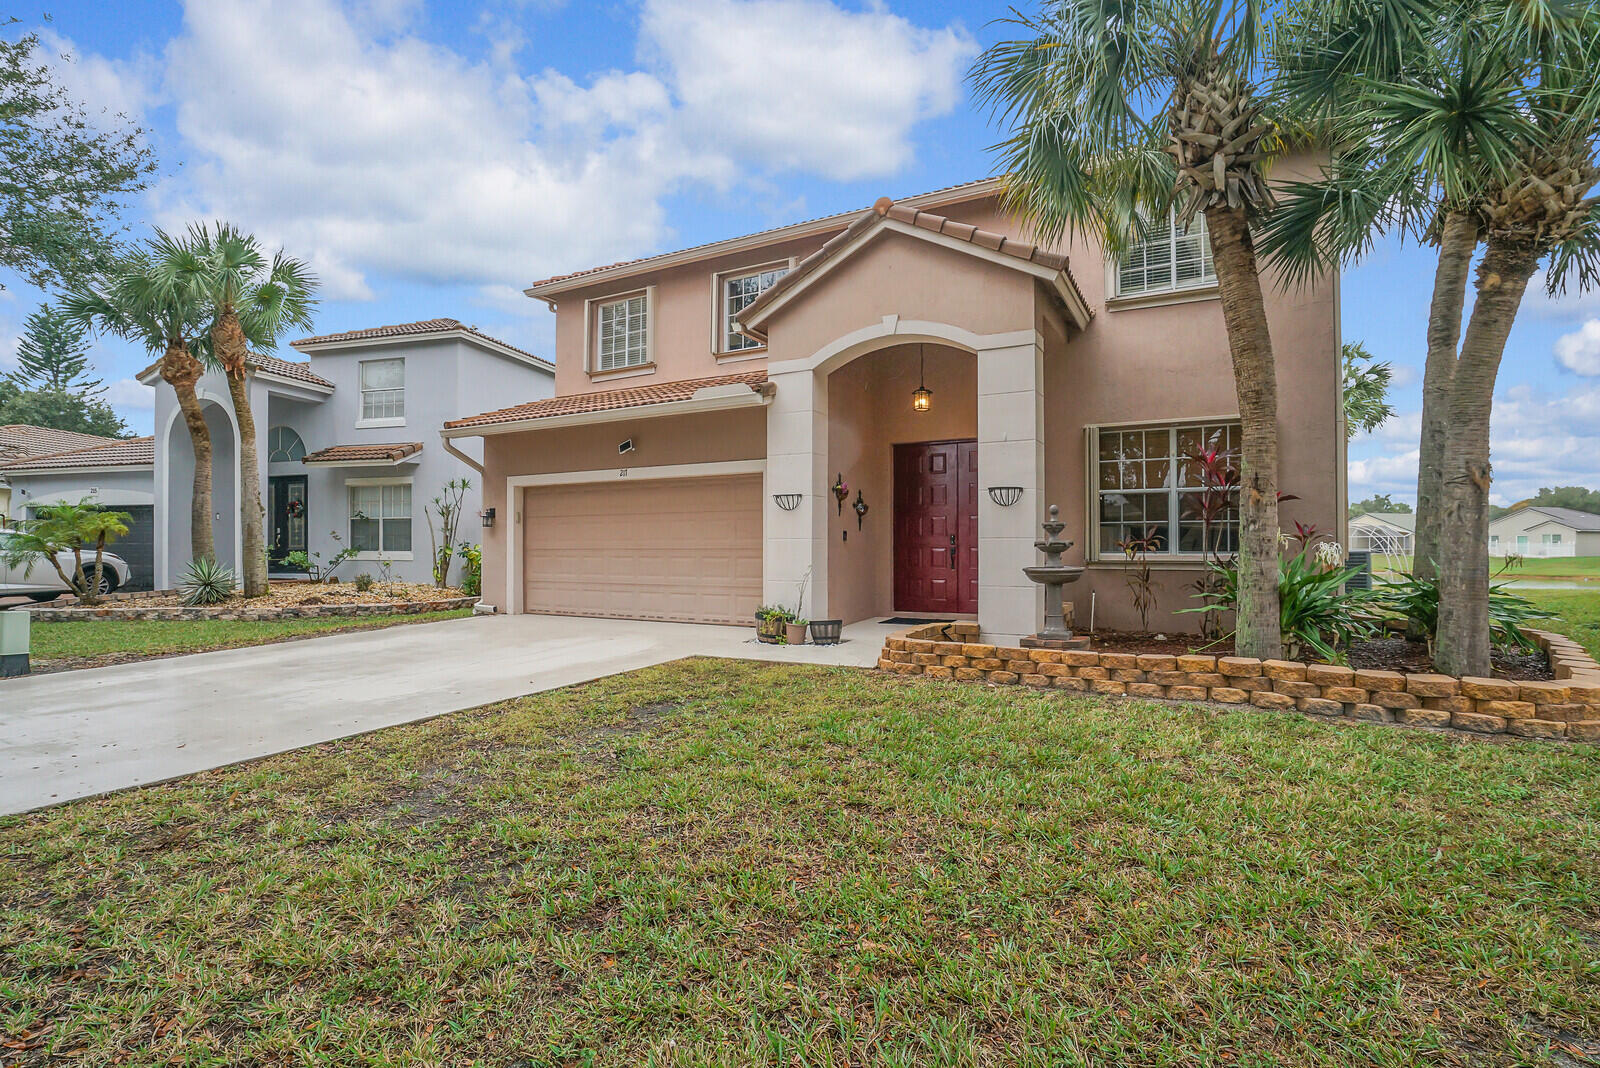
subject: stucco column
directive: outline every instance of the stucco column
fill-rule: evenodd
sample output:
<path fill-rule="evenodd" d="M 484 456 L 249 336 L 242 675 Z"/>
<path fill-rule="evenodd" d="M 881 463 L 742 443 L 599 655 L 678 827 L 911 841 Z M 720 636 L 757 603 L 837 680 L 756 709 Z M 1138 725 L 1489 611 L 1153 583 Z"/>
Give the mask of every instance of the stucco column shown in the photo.
<path fill-rule="evenodd" d="M 1044 462 L 1043 399 L 1043 343 L 1036 333 L 1031 341 L 977 351 L 978 437 L 979 622 L 985 641 L 1009 643 L 1041 629 L 1043 616 L 1042 589 L 1027 579 L 1022 569 L 1037 561 L 1033 543 L 1041 536 L 1038 527 L 1045 505 L 1041 498 Z M 987 491 L 990 486 L 1021 486 L 1022 498 L 1009 508 L 994 503 Z"/>
<path fill-rule="evenodd" d="M 767 413 L 767 452 L 764 500 L 764 537 L 763 602 L 795 608 L 800 583 L 811 573 L 803 611 L 807 618 L 827 618 L 827 500 L 829 480 L 826 468 L 828 407 L 826 378 L 809 369 L 772 374 L 775 391 Z M 801 503 L 794 511 L 785 511 L 776 504 L 774 494 L 802 493 Z"/>

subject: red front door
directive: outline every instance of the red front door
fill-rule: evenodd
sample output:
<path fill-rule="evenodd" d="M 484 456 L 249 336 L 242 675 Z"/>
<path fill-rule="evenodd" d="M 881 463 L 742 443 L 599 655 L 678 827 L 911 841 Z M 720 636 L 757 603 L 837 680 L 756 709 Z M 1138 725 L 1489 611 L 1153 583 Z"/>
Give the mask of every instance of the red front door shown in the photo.
<path fill-rule="evenodd" d="M 895 445 L 894 450 L 894 609 L 902 613 L 972 614 L 977 612 L 977 445 L 973 440 Z"/>

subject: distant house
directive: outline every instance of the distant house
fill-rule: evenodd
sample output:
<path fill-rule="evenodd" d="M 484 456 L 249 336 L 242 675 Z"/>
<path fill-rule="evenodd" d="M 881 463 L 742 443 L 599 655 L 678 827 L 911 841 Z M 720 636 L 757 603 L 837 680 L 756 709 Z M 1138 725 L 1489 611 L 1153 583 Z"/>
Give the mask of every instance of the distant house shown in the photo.
<path fill-rule="evenodd" d="M 1492 557 L 1514 553 L 1527 557 L 1600 557 L 1600 515 L 1563 507 L 1528 505 L 1508 512 L 1489 524 L 1489 552 Z"/>
<path fill-rule="evenodd" d="M 1412 554 L 1414 545 L 1415 513 L 1390 512 L 1386 513 L 1369 513 L 1349 519 L 1349 549 L 1354 550 L 1403 555 Z"/>
<path fill-rule="evenodd" d="M 4 499 L 0 499 L 0 527 L 37 516 L 41 508 L 55 503 L 88 500 L 129 515 L 129 532 L 117 541 L 114 551 L 130 565 L 131 573 L 126 589 L 149 589 L 153 583 L 154 509 L 153 481 L 154 461 L 153 438 L 119 439 L 39 427 L 14 425 L 0 428 L 0 482 L 4 483 Z"/>

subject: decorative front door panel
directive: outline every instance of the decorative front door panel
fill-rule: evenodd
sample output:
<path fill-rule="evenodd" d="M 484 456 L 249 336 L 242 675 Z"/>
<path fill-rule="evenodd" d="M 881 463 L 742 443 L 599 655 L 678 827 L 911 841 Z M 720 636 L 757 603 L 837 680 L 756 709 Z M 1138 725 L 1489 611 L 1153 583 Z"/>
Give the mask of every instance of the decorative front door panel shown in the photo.
<path fill-rule="evenodd" d="M 303 551 L 307 549 L 308 489 L 306 476 L 271 476 L 269 480 L 269 502 L 268 509 L 271 519 L 271 540 L 269 546 L 269 555 L 275 566 L 281 566 L 288 553 Z"/>
<path fill-rule="evenodd" d="M 975 441 L 955 441 L 895 445 L 894 462 L 894 605 L 895 611 L 960 614 L 977 612 L 977 453 Z"/>

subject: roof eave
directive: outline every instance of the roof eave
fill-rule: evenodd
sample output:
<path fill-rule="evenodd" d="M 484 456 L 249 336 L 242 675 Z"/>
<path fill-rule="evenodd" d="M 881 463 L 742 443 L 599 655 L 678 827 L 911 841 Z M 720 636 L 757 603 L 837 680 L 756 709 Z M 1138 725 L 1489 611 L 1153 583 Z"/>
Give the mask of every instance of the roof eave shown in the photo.
<path fill-rule="evenodd" d="M 630 419 L 658 418 L 675 415 L 696 414 L 765 406 L 771 403 L 772 391 L 765 383 L 760 390 L 741 385 L 744 394 L 728 394 L 718 393 L 704 397 L 694 396 L 681 400 L 540 417 L 497 423 L 489 423 L 454 427 L 447 425 L 441 430 L 441 437 L 447 439 L 476 437 L 624 421 Z"/>
<path fill-rule="evenodd" d="M 556 295 L 608 281 L 696 262 L 702 260 L 842 229 L 861 215 L 864 209 L 853 210 L 756 234 L 745 235 L 706 245 L 645 258 L 632 262 L 530 286 L 523 291 L 526 296 L 542 300 L 553 309 Z M 1001 179 L 989 178 L 951 190 L 914 195 L 895 202 L 916 208 L 944 204 L 956 204 L 989 196 L 998 191 Z"/>
<path fill-rule="evenodd" d="M 485 336 L 462 329 L 410 334 L 399 334 L 380 337 L 358 338 L 316 342 L 291 342 L 292 347 L 309 355 L 313 355 L 357 348 L 379 347 L 407 343 L 443 340 L 462 340 L 487 350 L 553 375 L 555 370 L 554 364 L 537 356 L 519 351 Z"/>

